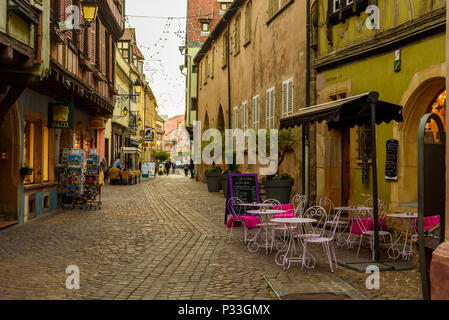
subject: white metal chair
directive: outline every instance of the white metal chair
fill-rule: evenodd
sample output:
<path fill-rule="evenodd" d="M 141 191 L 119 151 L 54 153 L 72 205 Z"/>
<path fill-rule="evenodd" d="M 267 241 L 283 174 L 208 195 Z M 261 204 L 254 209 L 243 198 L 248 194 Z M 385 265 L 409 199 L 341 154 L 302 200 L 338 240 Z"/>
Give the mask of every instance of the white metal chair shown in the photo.
<path fill-rule="evenodd" d="M 232 214 L 231 215 L 232 222 L 230 228 L 229 240 L 231 237 L 233 228 L 235 223 L 238 222 L 242 224 L 243 228 L 243 239 L 246 243 L 247 241 L 248 229 L 245 222 L 245 216 L 241 215 L 240 214 L 240 210 L 241 206 L 238 205 L 244 203 L 240 199 L 236 197 L 233 197 L 228 200 L 227 205 L 228 213 Z"/>
<path fill-rule="evenodd" d="M 328 237 L 323 237 L 324 231 L 323 227 L 322 233 L 320 237 L 316 237 L 308 238 L 303 239 L 303 249 L 302 268 L 306 265 L 307 245 L 310 244 L 320 244 L 323 246 L 324 252 L 328 260 L 331 272 L 334 272 L 332 264 L 332 258 L 334 259 L 335 265 L 337 269 L 337 261 L 334 247 L 333 243 L 335 235 L 338 225 L 338 221 L 340 217 L 341 211 L 338 211 L 333 217 L 331 225 L 331 231 Z"/>
<path fill-rule="evenodd" d="M 359 235 L 360 239 L 357 254 L 358 257 L 360 250 L 364 237 L 369 238 L 370 249 L 372 252 L 372 257 L 374 260 L 374 231 L 369 228 L 370 225 L 374 225 L 374 221 L 372 211 L 368 208 L 364 206 L 359 206 L 356 211 L 356 216 L 351 226 L 350 230 L 350 235 Z M 379 237 L 382 237 L 384 243 L 386 248 L 390 248 L 393 243 L 392 236 L 390 232 L 383 230 L 379 230 Z M 388 246 L 386 238 L 389 237 L 390 243 Z"/>
<path fill-rule="evenodd" d="M 343 234 L 346 229 L 347 229 L 348 225 L 348 221 L 346 220 L 342 220 L 341 217 L 341 211 L 340 214 L 340 218 L 336 220 L 334 218 L 334 213 L 335 207 L 331 199 L 325 196 L 325 197 L 320 198 L 319 205 L 325 209 L 328 214 L 328 219 L 325 226 L 329 226 L 332 231 L 333 225 L 335 222 L 337 225 L 337 234 L 335 238 L 338 244 L 346 243 L 346 241 L 341 241 L 343 238 Z"/>

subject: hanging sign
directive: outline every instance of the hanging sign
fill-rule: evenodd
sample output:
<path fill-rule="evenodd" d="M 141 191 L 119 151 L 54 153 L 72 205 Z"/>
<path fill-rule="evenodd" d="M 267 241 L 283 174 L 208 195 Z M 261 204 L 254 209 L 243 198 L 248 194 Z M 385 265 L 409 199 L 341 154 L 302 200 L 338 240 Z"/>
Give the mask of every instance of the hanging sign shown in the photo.
<path fill-rule="evenodd" d="M 104 129 L 105 127 L 105 121 L 104 117 L 90 117 L 88 121 L 88 128 L 91 129 Z"/>
<path fill-rule="evenodd" d="M 145 129 L 144 140 L 149 141 L 154 141 L 154 130 L 153 128 L 149 128 L 147 127 L 146 131 Z"/>
<path fill-rule="evenodd" d="M 67 129 L 74 129 L 73 112 L 73 106 L 56 103 L 49 103 L 48 118 L 48 128 Z"/>
<path fill-rule="evenodd" d="M 398 180 L 398 152 L 399 144 L 398 140 L 393 139 L 388 141 L 387 140 L 386 159 L 386 169 L 385 178 L 388 180 Z"/>
<path fill-rule="evenodd" d="M 401 70 L 401 50 L 396 50 L 395 53 L 394 71 L 395 72 L 400 72 Z"/>
<path fill-rule="evenodd" d="M 260 203 L 260 193 L 258 179 L 258 174 L 229 174 L 228 178 L 227 203 L 230 198 L 235 197 L 239 198 L 244 203 Z M 225 224 L 227 223 L 228 211 L 227 205 L 226 204 L 225 220 Z"/>

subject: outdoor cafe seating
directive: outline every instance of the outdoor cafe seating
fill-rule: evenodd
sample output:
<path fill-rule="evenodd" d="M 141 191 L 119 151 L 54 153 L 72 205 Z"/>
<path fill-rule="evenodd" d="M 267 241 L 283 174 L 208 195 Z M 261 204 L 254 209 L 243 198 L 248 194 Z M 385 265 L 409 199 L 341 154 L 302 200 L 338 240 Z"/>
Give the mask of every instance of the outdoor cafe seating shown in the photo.
<path fill-rule="evenodd" d="M 290 268 L 292 262 L 298 262 L 302 268 L 314 268 L 317 262 L 314 256 L 315 252 L 310 250 L 311 246 L 318 243 L 323 248 L 324 256 L 333 272 L 337 264 L 337 256 L 333 244 L 341 246 L 343 238 L 344 247 L 348 250 L 354 249 L 354 256 L 359 256 L 362 246 L 369 249 L 374 260 L 374 224 L 372 198 L 365 200 L 361 206 L 335 207 L 329 197 L 324 197 L 316 202 L 320 205 L 311 206 L 306 209 L 306 197 L 301 195 L 295 195 L 290 203 L 282 204 L 272 198 L 259 203 L 245 203 L 237 197 L 231 198 L 227 201 L 228 211 L 232 215 L 226 225 L 230 229 L 229 240 L 235 227 L 243 227 L 243 239 L 249 251 L 254 253 L 265 247 L 265 253 L 269 254 L 275 251 L 275 263 L 285 269 Z M 410 260 L 412 255 L 412 242 L 416 237 L 416 216 L 411 214 L 402 214 L 405 221 L 411 220 L 410 226 L 403 229 L 399 235 L 394 236 L 387 224 L 388 219 L 403 217 L 399 214 L 387 213 L 386 201 L 378 200 L 378 204 L 381 214 L 378 222 L 381 244 L 386 250 L 388 258 Z M 425 221 L 426 230 L 430 230 L 439 224 L 438 217 L 427 217 Z M 347 218 L 342 220 L 341 214 L 345 211 L 348 213 Z M 253 230 L 255 231 L 253 235 L 248 234 Z"/>

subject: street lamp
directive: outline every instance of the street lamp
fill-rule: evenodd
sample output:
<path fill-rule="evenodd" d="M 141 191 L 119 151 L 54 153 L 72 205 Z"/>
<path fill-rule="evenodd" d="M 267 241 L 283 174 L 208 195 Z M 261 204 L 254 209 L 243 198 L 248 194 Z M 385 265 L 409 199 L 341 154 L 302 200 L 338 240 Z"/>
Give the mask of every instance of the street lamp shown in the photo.
<path fill-rule="evenodd" d="M 142 124 L 142 120 L 140 116 L 138 119 L 138 126 L 140 127 Z"/>
<path fill-rule="evenodd" d="M 127 116 L 129 111 L 128 110 L 125 105 L 125 108 L 123 110 L 123 115 L 126 117 Z"/>
<path fill-rule="evenodd" d="M 82 0 L 81 3 L 84 18 L 86 26 L 90 26 L 95 20 L 97 15 L 98 8 L 98 4 L 96 0 Z"/>

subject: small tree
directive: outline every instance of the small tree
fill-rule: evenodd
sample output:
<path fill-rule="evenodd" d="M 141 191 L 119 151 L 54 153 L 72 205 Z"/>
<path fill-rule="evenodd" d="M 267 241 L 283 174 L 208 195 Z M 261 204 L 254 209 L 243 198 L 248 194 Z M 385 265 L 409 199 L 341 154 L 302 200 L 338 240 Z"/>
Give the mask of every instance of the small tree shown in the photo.
<path fill-rule="evenodd" d="M 169 153 L 166 152 L 161 150 L 162 151 L 154 150 L 152 154 L 153 158 L 157 160 L 159 162 L 164 162 L 169 159 L 170 156 Z"/>

